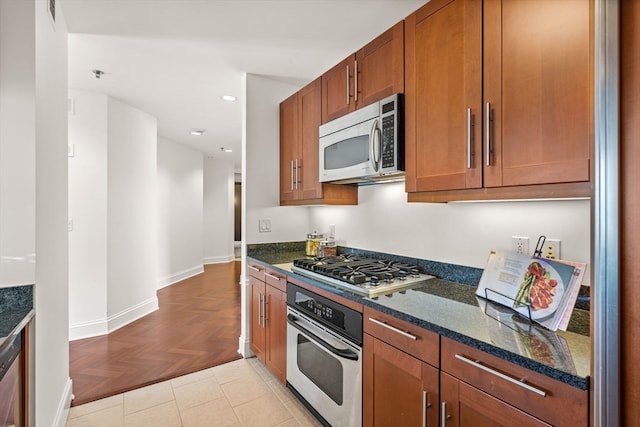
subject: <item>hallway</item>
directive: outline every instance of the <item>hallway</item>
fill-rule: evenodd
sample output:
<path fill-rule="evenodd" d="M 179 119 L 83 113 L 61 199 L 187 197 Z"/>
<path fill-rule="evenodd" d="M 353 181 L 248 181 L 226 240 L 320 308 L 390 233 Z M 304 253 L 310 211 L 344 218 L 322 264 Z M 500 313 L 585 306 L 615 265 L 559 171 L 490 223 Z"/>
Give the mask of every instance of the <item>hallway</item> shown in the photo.
<path fill-rule="evenodd" d="M 75 406 L 198 371 L 242 358 L 237 351 L 240 332 L 240 294 L 239 277 L 242 263 L 235 261 L 230 263 L 205 265 L 204 273 L 158 290 L 159 310 L 107 335 L 69 342 L 70 376 L 73 382 L 74 399 L 71 406 Z"/>

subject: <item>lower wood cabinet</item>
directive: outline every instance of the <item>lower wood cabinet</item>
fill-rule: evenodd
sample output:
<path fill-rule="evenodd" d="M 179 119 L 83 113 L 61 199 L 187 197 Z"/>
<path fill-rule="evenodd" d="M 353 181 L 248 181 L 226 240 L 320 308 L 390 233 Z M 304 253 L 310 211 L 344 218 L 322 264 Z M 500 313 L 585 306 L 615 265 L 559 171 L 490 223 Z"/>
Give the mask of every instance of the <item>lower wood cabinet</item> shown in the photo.
<path fill-rule="evenodd" d="M 391 316 L 365 307 L 364 316 L 363 408 L 364 426 L 438 426 L 439 383 L 439 335 Z"/>
<path fill-rule="evenodd" d="M 510 427 L 514 426 L 523 427 L 552 426 L 473 387 L 458 379 L 443 372 L 440 379 L 441 393 L 440 417 L 445 420 L 441 425 L 448 427 L 460 426 L 487 427 Z"/>
<path fill-rule="evenodd" d="M 589 426 L 589 393 L 565 383 L 429 331 L 384 313 L 364 307 L 363 418 L 365 426 L 494 427 Z"/>
<path fill-rule="evenodd" d="M 565 383 L 514 364 L 453 340 L 443 337 L 441 341 L 441 415 L 446 418 L 445 426 L 543 426 L 547 425 L 573 427 L 589 425 L 589 400 L 588 391 L 579 389 Z"/>
<path fill-rule="evenodd" d="M 365 426 L 436 426 L 438 422 L 439 380 L 439 373 L 438 369 L 387 344 L 365 333 L 364 338 L 364 381 L 363 385 L 364 409 L 363 417 Z"/>
<path fill-rule="evenodd" d="M 251 332 L 250 348 L 256 355 L 282 383 L 286 385 L 286 277 L 269 269 L 265 269 L 257 272 L 250 270 L 249 281 L 250 294 Z M 260 269 L 259 265 L 253 267 Z M 264 281 L 260 279 L 264 276 Z"/>

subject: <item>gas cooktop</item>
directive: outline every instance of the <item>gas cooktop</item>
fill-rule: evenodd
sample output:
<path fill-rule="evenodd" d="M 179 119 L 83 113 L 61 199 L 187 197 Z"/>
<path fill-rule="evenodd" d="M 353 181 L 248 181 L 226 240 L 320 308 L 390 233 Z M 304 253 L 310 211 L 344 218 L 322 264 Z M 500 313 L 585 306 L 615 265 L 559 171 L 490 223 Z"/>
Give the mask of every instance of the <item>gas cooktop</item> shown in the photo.
<path fill-rule="evenodd" d="M 293 261 L 292 271 L 320 282 L 364 296 L 376 296 L 382 294 L 387 294 L 419 285 L 429 279 L 434 277 L 421 272 L 419 266 L 392 261 L 361 256 L 343 255 L 336 256 L 298 259 Z"/>

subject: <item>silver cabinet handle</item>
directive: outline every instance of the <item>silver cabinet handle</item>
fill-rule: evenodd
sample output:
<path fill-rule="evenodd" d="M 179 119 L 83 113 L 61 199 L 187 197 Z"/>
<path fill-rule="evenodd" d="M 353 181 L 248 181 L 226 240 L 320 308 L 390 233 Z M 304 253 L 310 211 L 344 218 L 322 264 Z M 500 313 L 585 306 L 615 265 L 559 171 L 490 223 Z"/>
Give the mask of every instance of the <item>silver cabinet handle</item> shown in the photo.
<path fill-rule="evenodd" d="M 247 266 L 249 266 L 247 267 L 257 272 L 261 272 L 262 271 L 258 268 L 252 265 L 248 264 Z"/>
<path fill-rule="evenodd" d="M 451 416 L 449 415 L 447 415 L 447 404 L 446 402 L 442 402 L 441 405 L 441 427 L 446 427 L 447 420 L 451 418 Z"/>
<path fill-rule="evenodd" d="M 263 311 L 263 319 L 265 327 L 266 327 L 266 323 L 269 319 L 268 314 L 268 309 L 267 307 L 269 304 L 266 294 L 265 297 L 263 299 L 263 306 L 264 304 Z"/>
<path fill-rule="evenodd" d="M 370 321 L 393 331 L 397 333 L 413 340 L 417 340 L 417 337 L 405 331 L 399 329 L 384 322 L 373 318 L 369 318 Z"/>
<path fill-rule="evenodd" d="M 458 354 L 455 354 L 455 358 L 489 373 L 527 390 L 537 394 L 543 397 L 546 397 L 546 392 L 542 390 L 532 386 L 526 383 L 524 379 L 519 380 L 504 374 L 480 363 L 480 361 L 475 361 Z"/>
<path fill-rule="evenodd" d="M 264 326 L 263 322 L 262 324 L 263 313 L 262 315 L 263 307 L 263 294 L 261 293 L 259 293 L 259 305 L 258 310 L 259 308 L 258 317 L 258 323 L 260 326 Z"/>
<path fill-rule="evenodd" d="M 265 272 L 265 275 L 273 279 L 280 281 L 281 279 L 282 278 L 273 275 L 269 273 Z"/>
<path fill-rule="evenodd" d="M 295 188 L 292 188 L 297 190 L 299 187 L 299 159 L 295 159 L 294 168 L 294 172 L 295 176 L 294 181 L 294 187 Z"/>
<path fill-rule="evenodd" d="M 472 109 L 468 107 L 467 112 L 467 168 L 471 170 L 472 142 Z"/>
<path fill-rule="evenodd" d="M 423 410 L 422 423 L 423 427 L 427 427 L 427 409 L 431 407 L 432 405 L 428 401 L 428 393 L 427 391 L 423 391 Z"/>
<path fill-rule="evenodd" d="M 294 190 L 294 178 L 295 172 L 294 161 L 296 160 L 291 160 L 291 190 Z"/>
<path fill-rule="evenodd" d="M 354 95 L 356 103 L 357 103 L 358 99 L 358 64 L 356 59 L 354 69 Z"/>
<path fill-rule="evenodd" d="M 348 64 L 347 63 L 346 70 L 346 104 L 349 105 L 350 103 L 350 94 L 349 85 L 350 69 Z"/>
<path fill-rule="evenodd" d="M 486 119 L 485 117 L 486 123 L 486 166 L 491 166 L 491 106 L 489 101 L 486 104 Z"/>

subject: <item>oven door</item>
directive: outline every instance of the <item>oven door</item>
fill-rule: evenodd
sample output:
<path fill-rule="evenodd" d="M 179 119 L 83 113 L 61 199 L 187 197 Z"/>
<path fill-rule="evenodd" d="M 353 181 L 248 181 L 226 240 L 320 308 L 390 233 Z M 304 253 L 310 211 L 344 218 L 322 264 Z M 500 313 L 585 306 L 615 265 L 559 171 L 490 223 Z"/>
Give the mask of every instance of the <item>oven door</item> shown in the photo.
<path fill-rule="evenodd" d="M 308 317 L 287 306 L 287 381 L 331 426 L 362 426 L 362 348 L 333 333 Z"/>

